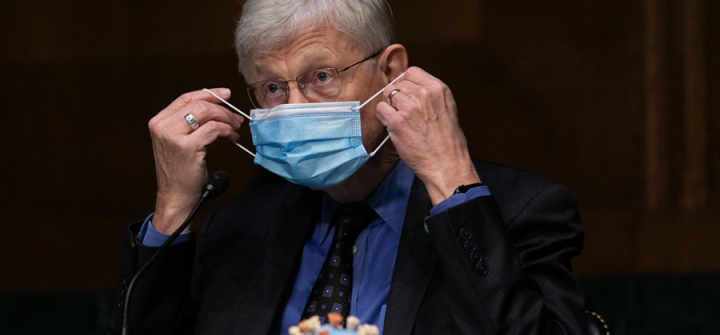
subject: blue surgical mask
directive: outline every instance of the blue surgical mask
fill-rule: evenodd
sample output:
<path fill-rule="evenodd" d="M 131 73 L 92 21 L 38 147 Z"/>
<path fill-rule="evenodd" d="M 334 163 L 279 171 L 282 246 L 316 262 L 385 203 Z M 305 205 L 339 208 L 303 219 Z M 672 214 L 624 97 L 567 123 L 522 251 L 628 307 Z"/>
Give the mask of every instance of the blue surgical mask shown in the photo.
<path fill-rule="evenodd" d="M 389 138 L 385 138 L 376 149 L 369 153 L 363 145 L 362 141 L 360 109 L 383 92 L 384 88 L 362 104 L 358 101 L 291 104 L 283 104 L 270 109 L 253 109 L 249 118 L 253 143 L 257 151 L 255 155 L 254 163 L 261 166 L 291 182 L 313 188 L 325 188 L 342 182 L 358 170 L 370 157 L 374 156 Z M 244 115 L 233 106 L 216 96 L 227 105 Z M 237 144 L 242 149 L 253 155 L 249 150 Z M 404 75 L 404 73 L 390 83 L 392 84 Z"/>

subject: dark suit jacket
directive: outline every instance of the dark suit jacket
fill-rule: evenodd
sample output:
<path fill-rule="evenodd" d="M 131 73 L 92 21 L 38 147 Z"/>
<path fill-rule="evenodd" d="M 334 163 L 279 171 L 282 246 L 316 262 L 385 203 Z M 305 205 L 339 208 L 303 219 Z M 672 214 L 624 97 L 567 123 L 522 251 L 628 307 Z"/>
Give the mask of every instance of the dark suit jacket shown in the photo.
<path fill-rule="evenodd" d="M 476 168 L 484 183 L 490 188 L 492 196 L 477 198 L 428 218 L 431 203 L 423 184 L 416 178 L 412 188 L 388 298 L 384 330 L 385 335 L 434 334 L 582 334 L 584 305 L 581 288 L 571 273 L 571 258 L 579 254 L 583 244 L 583 232 L 575 202 L 568 190 L 529 173 L 490 163 L 478 162 Z M 202 334 L 278 334 L 284 306 L 292 290 L 303 247 L 319 219 L 321 194 L 300 186 L 287 183 L 267 187 L 234 201 L 215 213 L 203 228 L 201 254 L 193 272 L 194 243 L 183 243 L 169 248 L 138 282 L 133 292 L 129 317 L 131 334 L 197 333 Z M 131 226 L 121 278 L 121 296 L 133 274 L 157 249 L 143 246 L 135 239 L 140 223 Z M 111 333 L 118 333 L 120 323 L 118 307 L 111 322 Z"/>

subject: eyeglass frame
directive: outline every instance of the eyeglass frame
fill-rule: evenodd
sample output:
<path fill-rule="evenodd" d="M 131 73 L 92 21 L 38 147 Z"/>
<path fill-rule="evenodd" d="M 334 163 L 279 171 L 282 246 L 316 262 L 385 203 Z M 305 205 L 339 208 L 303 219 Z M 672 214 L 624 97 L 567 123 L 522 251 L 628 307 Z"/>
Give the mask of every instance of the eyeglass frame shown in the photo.
<path fill-rule="evenodd" d="M 274 79 L 268 79 L 260 81 L 254 83 L 249 85 L 246 89 L 249 98 L 251 103 L 254 107 L 258 109 L 264 108 L 256 105 L 253 96 L 254 95 L 253 91 L 256 85 L 265 83 L 271 81 L 278 81 L 284 83 L 284 87 L 289 100 L 289 82 L 293 81 L 297 84 L 300 77 L 319 70 L 334 70 L 337 74 L 339 80 L 340 74 L 352 68 L 381 54 L 385 49 L 385 48 L 379 50 L 367 57 L 342 69 L 343 70 L 338 70 L 335 68 L 327 67 L 319 68 L 299 74 L 295 79 L 285 80 L 280 78 Z M 302 87 L 298 83 L 298 89 L 305 97 L 305 93 Z M 342 90 L 342 86 L 340 86 L 340 91 Z M 342 81 L 340 81 L 340 85 L 342 85 Z M 258 100 L 258 104 L 260 103 Z"/>

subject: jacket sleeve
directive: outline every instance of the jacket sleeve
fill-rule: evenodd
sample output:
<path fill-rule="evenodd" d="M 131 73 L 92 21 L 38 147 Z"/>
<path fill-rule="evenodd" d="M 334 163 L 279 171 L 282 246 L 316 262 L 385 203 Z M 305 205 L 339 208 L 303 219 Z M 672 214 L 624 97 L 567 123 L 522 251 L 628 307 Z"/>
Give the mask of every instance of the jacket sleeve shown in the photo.
<path fill-rule="evenodd" d="M 558 185 L 552 185 L 538 192 L 524 206 L 512 222 L 504 222 L 494 198 L 490 196 L 477 198 L 448 209 L 427 219 L 426 224 L 450 285 L 447 292 L 452 302 L 453 316 L 461 329 L 477 329 L 479 334 L 582 334 L 583 325 L 584 301 L 581 288 L 571 273 L 571 258 L 579 254 L 583 244 L 583 231 L 575 201 L 568 190 Z"/>
<path fill-rule="evenodd" d="M 129 334 L 133 335 L 146 334 L 174 334 L 191 333 L 193 323 L 189 320 L 190 310 L 190 287 L 195 251 L 195 240 L 194 236 L 189 241 L 169 246 L 144 273 L 135 283 L 129 303 L 128 314 Z M 118 297 L 110 319 L 109 334 L 120 334 L 122 327 L 122 319 L 126 293 L 133 277 L 142 266 L 160 248 L 144 246 L 137 238 L 142 222 L 138 222 L 130 225 L 128 237 L 124 246 L 123 254 L 118 284 Z"/>

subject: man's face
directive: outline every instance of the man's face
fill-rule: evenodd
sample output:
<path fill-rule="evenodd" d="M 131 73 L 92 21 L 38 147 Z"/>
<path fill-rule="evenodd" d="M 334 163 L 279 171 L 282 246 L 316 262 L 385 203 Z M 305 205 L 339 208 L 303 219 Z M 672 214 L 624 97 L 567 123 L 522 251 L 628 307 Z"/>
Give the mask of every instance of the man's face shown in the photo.
<path fill-rule="evenodd" d="M 251 59 L 250 75 L 251 83 L 269 79 L 294 79 L 300 74 L 320 68 L 332 67 L 340 70 L 369 56 L 351 44 L 346 37 L 331 29 L 304 29 L 292 43 L 282 49 L 271 52 L 263 56 Z M 358 101 L 362 103 L 382 88 L 386 83 L 383 74 L 378 67 L 371 62 L 364 62 L 340 74 L 342 89 L 335 101 Z M 383 138 L 383 126 L 377 118 L 375 108 L 379 98 L 368 104 L 361 110 L 361 116 L 363 143 L 368 152 L 374 150 Z M 316 102 L 307 99 L 298 88 L 296 82 L 289 82 L 289 103 L 305 103 Z"/>

